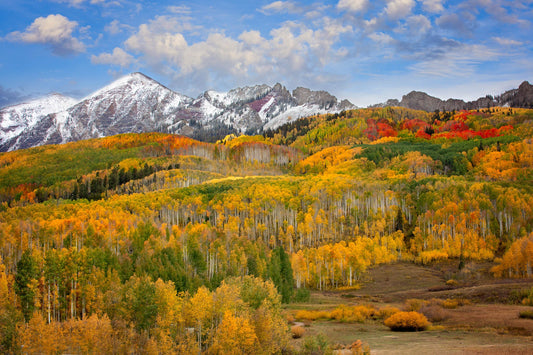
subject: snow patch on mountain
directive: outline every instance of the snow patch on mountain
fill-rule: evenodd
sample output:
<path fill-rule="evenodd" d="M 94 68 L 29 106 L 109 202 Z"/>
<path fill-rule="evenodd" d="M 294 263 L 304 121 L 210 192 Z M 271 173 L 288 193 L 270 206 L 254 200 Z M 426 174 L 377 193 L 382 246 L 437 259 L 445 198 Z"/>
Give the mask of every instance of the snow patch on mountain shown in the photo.
<path fill-rule="evenodd" d="M 0 110 L 0 149 L 11 141 L 16 142 L 18 137 L 28 130 L 37 125 L 42 118 L 50 114 L 62 111 L 79 102 L 76 99 L 58 94 L 54 93 L 42 98 L 32 100 L 28 102 L 6 107 Z"/>
<path fill-rule="evenodd" d="M 121 133 L 166 132 L 181 134 L 199 138 L 218 139 L 229 133 L 252 133 L 259 132 L 263 129 L 275 128 L 291 120 L 316 113 L 334 112 L 355 107 L 345 100 L 339 105 L 336 98 L 323 91 L 313 91 L 303 88 L 297 88 L 292 94 L 279 83 L 271 87 L 267 85 L 259 85 L 233 89 L 227 92 L 207 91 L 195 99 L 177 93 L 141 73 L 134 73 L 125 76 L 98 90 L 79 101 L 59 95 L 39 100 L 30 104 L 12 106 L 0 110 L 0 151 L 4 151 L 32 147 L 37 145 L 62 143 L 84 139 L 109 136 Z"/>

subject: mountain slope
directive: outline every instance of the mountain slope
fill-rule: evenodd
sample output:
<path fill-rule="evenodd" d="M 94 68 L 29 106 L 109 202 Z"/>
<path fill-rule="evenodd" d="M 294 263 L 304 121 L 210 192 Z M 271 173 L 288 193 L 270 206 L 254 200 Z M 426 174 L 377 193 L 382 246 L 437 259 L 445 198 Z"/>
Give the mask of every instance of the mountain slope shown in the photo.
<path fill-rule="evenodd" d="M 452 99 L 444 100 L 431 96 L 424 92 L 413 91 L 403 96 L 401 102 L 395 99 L 391 99 L 384 103 L 374 105 L 373 107 L 397 106 L 407 108 L 431 112 L 437 110 L 445 111 L 462 110 L 468 110 L 486 108 L 497 106 L 507 107 L 528 108 L 533 108 L 533 85 L 526 81 L 521 83 L 518 89 L 509 90 L 502 94 L 495 97 L 488 95 L 473 101 L 466 102 L 460 99 Z"/>
<path fill-rule="evenodd" d="M 16 149 L 20 144 L 18 143 L 25 131 L 32 127 L 36 126 L 42 118 L 50 114 L 63 111 L 77 103 L 76 99 L 57 94 L 52 94 L 42 98 L 12 106 L 6 107 L 0 110 L 0 151 L 6 150 L 10 147 Z"/>
<path fill-rule="evenodd" d="M 121 78 L 77 102 L 73 99 L 65 100 L 64 104 L 51 104 L 40 110 L 15 117 L 10 113 L 19 110 L 14 107 L 8 107 L 0 111 L 0 126 L 3 139 L 0 143 L 0 152 L 48 144 L 55 144 L 125 133 L 160 132 L 176 133 L 192 137 L 211 141 L 223 138 L 228 133 L 260 132 L 264 128 L 275 128 L 293 119 L 316 113 L 332 113 L 356 107 L 344 99 L 340 104 L 335 97 L 326 92 L 299 88 L 292 93 L 280 84 L 273 86 L 261 85 L 234 89 L 226 93 L 207 91 L 195 99 L 176 93 L 141 73 L 133 73 Z M 45 105 L 41 99 L 40 106 Z"/>

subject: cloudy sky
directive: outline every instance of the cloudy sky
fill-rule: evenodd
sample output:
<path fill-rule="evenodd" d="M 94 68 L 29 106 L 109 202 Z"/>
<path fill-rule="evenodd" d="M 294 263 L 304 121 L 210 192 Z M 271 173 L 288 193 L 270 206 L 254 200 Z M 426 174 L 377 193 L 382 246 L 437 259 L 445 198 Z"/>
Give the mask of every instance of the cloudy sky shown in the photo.
<path fill-rule="evenodd" d="M 221 0 L 217 1 L 91 0 L 0 0 L 0 106 L 55 91 L 80 98 L 130 72 L 140 71 L 176 91 L 194 97 L 208 89 L 225 91 L 238 86 L 281 83 L 291 90 L 299 86 L 327 90 L 340 98 L 347 98 L 360 107 L 402 96 L 413 89 L 446 99 L 451 97 L 473 99 L 486 94 L 497 94 L 517 86 L 524 80 L 533 80 L 533 0 L 392 0 L 272 1 Z"/>

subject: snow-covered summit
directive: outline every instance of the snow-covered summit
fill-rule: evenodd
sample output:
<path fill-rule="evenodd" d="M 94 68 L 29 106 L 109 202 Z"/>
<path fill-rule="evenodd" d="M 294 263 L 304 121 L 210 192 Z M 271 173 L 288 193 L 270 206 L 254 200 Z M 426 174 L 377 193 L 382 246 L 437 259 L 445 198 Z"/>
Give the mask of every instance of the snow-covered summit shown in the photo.
<path fill-rule="evenodd" d="M 291 93 L 279 83 L 271 87 L 267 85 L 259 85 L 236 88 L 224 93 L 210 89 L 195 99 L 179 94 L 141 73 L 133 73 L 122 77 L 96 91 L 79 101 L 59 95 L 53 95 L 30 103 L 8 107 L 0 110 L 0 152 L 46 144 L 53 144 L 130 132 L 138 133 L 155 131 L 177 133 L 201 139 L 214 139 L 221 138 L 229 132 L 237 133 L 242 132 L 254 133 L 266 128 L 275 128 L 294 119 L 316 113 L 337 112 L 354 106 L 339 104 L 336 98 L 325 92 L 299 88 Z"/>
<path fill-rule="evenodd" d="M 0 110 L 0 151 L 8 149 L 2 149 L 6 143 L 20 136 L 25 131 L 36 125 L 42 118 L 50 114 L 63 111 L 77 103 L 77 99 L 65 96 L 57 93 L 53 93 L 41 98 L 18 104 L 11 106 L 5 107 Z"/>

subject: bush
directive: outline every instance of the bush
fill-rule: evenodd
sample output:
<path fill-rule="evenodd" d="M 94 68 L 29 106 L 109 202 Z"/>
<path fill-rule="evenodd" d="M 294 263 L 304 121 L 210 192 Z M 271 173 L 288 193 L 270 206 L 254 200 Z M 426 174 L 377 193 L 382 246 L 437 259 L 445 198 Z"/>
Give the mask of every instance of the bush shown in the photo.
<path fill-rule="evenodd" d="M 286 317 L 287 323 L 291 324 L 295 322 L 295 317 L 291 314 L 287 314 Z"/>
<path fill-rule="evenodd" d="M 331 312 L 330 317 L 338 321 L 345 322 L 362 322 L 370 317 L 375 313 L 375 309 L 371 306 L 366 306 L 362 305 L 349 307 L 351 306 L 341 305 Z"/>
<path fill-rule="evenodd" d="M 459 306 L 463 306 L 471 304 L 470 300 L 461 298 L 457 299 L 447 299 L 442 302 L 442 307 L 445 308 L 450 309 L 454 309 L 458 307 Z"/>
<path fill-rule="evenodd" d="M 327 319 L 331 318 L 330 316 L 330 312 L 326 311 L 320 311 L 304 310 L 300 310 L 295 314 L 295 318 L 301 320 L 305 319 L 315 321 L 313 320 L 322 319 Z"/>
<path fill-rule="evenodd" d="M 424 315 L 417 312 L 400 312 L 395 314 L 394 314 L 385 320 L 384 324 L 392 330 L 395 331 L 417 331 L 424 330 L 430 325 L 427 319 Z"/>
<path fill-rule="evenodd" d="M 293 301 L 297 303 L 304 303 L 309 301 L 310 297 L 310 292 L 308 289 L 300 288 L 301 289 L 297 289 L 296 292 L 293 297 Z"/>
<path fill-rule="evenodd" d="M 300 338 L 304 335 L 305 331 L 306 331 L 304 327 L 298 325 L 296 326 L 292 326 L 291 329 L 292 337 L 295 339 Z"/>
<path fill-rule="evenodd" d="M 521 311 L 519 314 L 519 318 L 532 319 L 533 319 L 533 310 L 527 310 L 525 311 Z"/>
<path fill-rule="evenodd" d="M 407 299 L 404 303 L 404 310 L 408 312 L 415 312 L 419 311 L 422 306 L 423 304 L 424 306 L 425 301 L 420 299 Z"/>
<path fill-rule="evenodd" d="M 383 320 L 388 318 L 394 314 L 402 311 L 399 309 L 395 307 L 387 306 L 375 312 L 373 316 L 374 319 L 379 319 Z"/>
<path fill-rule="evenodd" d="M 454 309 L 458 307 L 459 305 L 459 304 L 458 300 L 454 299 L 447 299 L 442 303 L 442 307 L 448 309 Z"/>
<path fill-rule="evenodd" d="M 301 354 L 331 354 L 332 350 L 330 345 L 327 339 L 327 337 L 322 334 L 317 335 L 304 338 L 303 344 L 302 345 L 302 349 Z"/>
<path fill-rule="evenodd" d="M 448 314 L 441 306 L 434 304 L 429 304 L 421 307 L 420 312 L 424 315 L 432 322 L 440 322 L 448 318 Z"/>
<path fill-rule="evenodd" d="M 454 287 L 458 285 L 458 282 L 457 281 L 453 279 L 450 279 L 446 281 L 446 285 Z"/>

